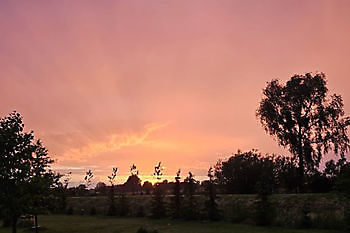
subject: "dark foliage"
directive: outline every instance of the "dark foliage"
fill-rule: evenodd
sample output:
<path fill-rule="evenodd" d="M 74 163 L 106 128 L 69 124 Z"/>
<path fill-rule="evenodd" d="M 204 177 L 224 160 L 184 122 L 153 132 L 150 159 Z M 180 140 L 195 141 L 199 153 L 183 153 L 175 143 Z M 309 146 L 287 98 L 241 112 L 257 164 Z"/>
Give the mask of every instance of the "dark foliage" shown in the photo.
<path fill-rule="evenodd" d="M 305 174 L 317 168 L 323 155 L 331 150 L 342 156 L 347 152 L 350 146 L 347 129 L 350 123 L 350 117 L 344 117 L 343 102 L 341 96 L 335 94 L 329 97 L 324 73 L 312 74 L 308 73 L 304 75 L 294 75 L 285 85 L 280 84 L 278 80 L 272 80 L 263 91 L 264 96 L 257 111 L 257 115 L 266 131 L 268 133 L 276 138 L 281 146 L 288 148 L 291 153 L 298 159 L 298 175 L 299 189 L 303 188 Z"/>
<path fill-rule="evenodd" d="M 196 186 L 198 185 L 198 181 L 195 180 L 193 175 L 190 171 L 189 174 L 185 179 L 184 181 L 185 187 L 184 194 L 184 199 L 182 207 L 182 215 L 184 219 L 188 220 L 192 220 L 197 219 L 199 214 L 197 202 L 194 195 L 195 195 Z"/>
<path fill-rule="evenodd" d="M 142 190 L 147 194 L 151 194 L 151 193 L 153 189 L 152 183 L 148 181 L 146 181 L 143 183 Z"/>
<path fill-rule="evenodd" d="M 206 217 L 211 220 L 213 221 L 217 221 L 220 220 L 220 213 L 217 202 L 217 197 L 215 187 L 213 171 L 212 167 L 210 167 L 210 169 L 208 171 L 208 176 L 209 180 L 207 183 L 206 188 L 208 200 L 206 200 L 205 205 L 205 211 L 207 216 Z"/>
<path fill-rule="evenodd" d="M 141 179 L 139 178 L 137 174 L 133 174 L 129 176 L 127 180 L 124 184 L 124 190 L 131 193 L 135 194 L 141 191 Z"/>
<path fill-rule="evenodd" d="M 164 199 L 164 193 L 159 183 L 156 183 L 153 195 L 152 203 L 151 212 L 153 218 L 162 218 L 166 217 L 166 209 Z"/>
<path fill-rule="evenodd" d="M 269 181 L 268 176 L 270 175 L 268 170 L 264 170 L 260 175 L 259 177 L 259 181 L 257 184 L 257 188 L 258 192 L 255 210 L 255 220 L 258 225 L 266 226 L 272 224 L 274 217 L 274 211 L 273 206 L 270 200 L 270 196 L 272 193 L 272 187 L 271 189 L 272 183 Z"/>
<path fill-rule="evenodd" d="M 103 195 L 107 194 L 107 186 L 106 184 L 102 182 L 98 182 L 96 185 L 95 190 L 97 195 L 98 194 L 103 194 Z"/>
<path fill-rule="evenodd" d="M 262 173 L 266 173 L 270 175 L 266 176 L 267 182 L 271 183 L 271 188 L 273 187 L 273 183 L 276 182 L 274 172 L 273 162 L 272 158 L 268 157 L 263 157 L 254 150 L 244 153 L 239 152 L 231 157 L 226 161 L 221 161 L 221 166 L 217 165 L 215 168 L 215 176 L 217 181 L 222 184 L 226 187 L 228 193 L 257 193 L 256 187 Z"/>
<path fill-rule="evenodd" d="M 115 203 L 115 199 L 114 188 L 115 182 L 117 175 L 118 169 L 119 168 L 116 167 L 112 168 L 112 174 L 109 176 L 108 177 L 110 184 L 111 184 L 109 192 L 109 206 L 107 211 L 107 215 L 109 216 L 113 216 L 117 215 L 117 211 Z"/>
<path fill-rule="evenodd" d="M 152 202 L 151 213 L 153 218 L 162 218 L 166 217 L 166 209 L 164 199 L 164 191 L 160 183 L 156 183 L 155 186 L 153 194 L 153 198 Z M 154 175 L 158 181 L 159 180 L 160 180 L 163 174 L 162 172 L 163 170 L 163 168 L 160 161 L 154 168 Z"/>
<path fill-rule="evenodd" d="M 177 173 L 175 178 L 175 182 L 173 190 L 172 207 L 172 217 L 176 219 L 181 217 L 181 211 L 182 199 L 181 192 L 180 181 L 181 177 L 180 176 L 181 170 L 179 169 Z"/>
<path fill-rule="evenodd" d="M 12 232 L 16 232 L 17 221 L 20 215 L 28 212 L 36 214 L 46 208 L 50 202 L 54 201 L 53 193 L 51 188 L 56 187 L 59 183 L 59 175 L 54 174 L 48 167 L 54 162 L 49 156 L 47 151 L 40 141 L 34 139 L 33 131 L 29 132 L 24 132 L 24 126 L 21 114 L 14 112 L 6 117 L 0 119 L 0 208 L 4 214 L 11 218 Z"/>

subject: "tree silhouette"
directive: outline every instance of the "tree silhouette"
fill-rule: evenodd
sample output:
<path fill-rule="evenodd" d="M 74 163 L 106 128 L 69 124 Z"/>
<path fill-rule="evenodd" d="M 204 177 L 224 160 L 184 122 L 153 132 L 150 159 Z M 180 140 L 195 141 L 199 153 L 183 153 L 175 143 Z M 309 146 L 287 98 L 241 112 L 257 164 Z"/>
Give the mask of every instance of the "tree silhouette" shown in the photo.
<path fill-rule="evenodd" d="M 69 172 L 67 173 L 61 177 L 62 182 L 59 182 L 59 184 L 57 188 L 55 189 L 55 193 L 58 199 L 58 208 L 60 211 L 64 211 L 66 209 L 67 205 L 67 200 L 68 186 L 71 179 L 71 176 L 72 172 Z"/>
<path fill-rule="evenodd" d="M 216 221 L 220 219 L 220 214 L 217 203 L 216 204 L 217 197 L 215 188 L 214 177 L 214 171 L 212 167 L 210 167 L 208 171 L 208 175 L 209 181 L 206 188 L 207 189 L 207 193 L 208 199 L 205 203 L 205 208 L 207 213 L 207 217 L 211 220 Z"/>
<path fill-rule="evenodd" d="M 85 185 L 89 190 L 90 185 L 91 187 L 92 181 L 93 176 L 94 176 L 92 171 L 90 170 L 89 169 L 86 173 L 84 179 Z"/>
<path fill-rule="evenodd" d="M 130 175 L 127 180 L 124 184 L 125 188 L 127 191 L 131 191 L 132 193 L 133 194 L 134 194 L 140 190 L 142 186 L 141 185 L 141 179 L 135 174 L 131 175 Z"/>
<path fill-rule="evenodd" d="M 0 206 L 7 216 L 11 217 L 12 227 L 12 233 L 16 232 L 16 226 L 18 218 L 22 213 L 30 212 L 36 215 L 39 210 L 44 207 L 47 202 L 47 197 L 53 187 L 58 184 L 59 176 L 53 173 L 48 167 L 54 162 L 49 156 L 47 151 L 40 141 L 34 139 L 33 131 L 29 132 L 24 132 L 24 126 L 21 114 L 14 112 L 4 118 L 0 119 Z"/>
<path fill-rule="evenodd" d="M 196 186 L 198 183 L 195 179 L 191 171 L 185 179 L 184 181 L 185 187 L 184 194 L 184 201 L 182 214 L 186 220 L 193 220 L 197 218 L 198 216 L 198 208 L 196 200 L 194 196 L 195 194 Z"/>
<path fill-rule="evenodd" d="M 157 166 L 156 164 L 155 168 L 154 166 L 154 171 L 153 175 L 155 176 L 157 180 L 160 180 L 163 174 L 163 172 L 162 174 L 164 168 L 162 166 L 160 161 Z"/>
<path fill-rule="evenodd" d="M 127 191 L 131 191 L 134 194 L 140 190 L 141 188 L 141 180 L 138 176 L 139 172 L 135 164 L 131 164 L 133 165 L 130 168 L 130 175 L 127 180 L 124 184 L 125 187 Z"/>
<path fill-rule="evenodd" d="M 219 182 L 226 187 L 228 193 L 256 193 L 256 186 L 260 179 L 262 173 L 268 172 L 272 175 L 266 177 L 272 184 L 273 180 L 273 163 L 269 157 L 264 157 L 256 150 L 252 150 L 247 152 L 242 152 L 240 151 L 232 156 L 226 161 L 220 161 L 221 164 L 217 164 L 215 167 L 215 175 L 217 179 L 217 182 Z"/>
<path fill-rule="evenodd" d="M 138 176 L 139 174 L 139 170 L 138 172 L 137 168 L 135 164 L 132 164 L 131 168 L 130 166 L 130 171 L 131 175 L 135 175 Z"/>
<path fill-rule="evenodd" d="M 180 178 L 181 170 L 179 169 L 176 174 L 175 178 L 175 182 L 173 192 L 173 200 L 172 204 L 173 210 L 172 217 L 175 218 L 179 218 L 181 215 L 181 204 L 182 199 L 181 195 L 180 182 L 181 176 Z"/>
<path fill-rule="evenodd" d="M 166 216 L 166 209 L 164 201 L 164 193 L 160 184 L 161 183 L 156 183 L 155 186 L 153 196 L 151 211 L 152 213 L 152 217 L 157 218 L 167 217 Z M 155 176 L 157 180 L 161 180 L 163 168 L 161 165 L 161 162 L 159 162 L 158 165 L 155 166 L 154 171 L 154 176 Z"/>
<path fill-rule="evenodd" d="M 118 169 L 117 167 L 113 167 L 112 169 L 112 173 L 109 177 L 108 175 L 108 179 L 111 185 L 110 189 L 109 198 L 110 201 L 108 210 L 107 215 L 112 216 L 116 215 L 117 213 L 116 207 L 115 205 L 115 201 L 114 188 L 115 182 L 117 175 Z"/>
<path fill-rule="evenodd" d="M 332 150 L 343 157 L 350 147 L 347 131 L 350 121 L 350 117 L 344 117 L 343 102 L 341 96 L 336 94 L 329 96 L 326 84 L 326 79 L 323 73 L 314 74 L 308 73 L 304 75 L 294 75 L 285 85 L 280 84 L 278 80 L 272 80 L 263 91 L 264 96 L 260 103 L 256 113 L 267 133 L 275 137 L 280 145 L 289 149 L 292 154 L 298 158 L 299 175 L 300 189 L 304 182 L 304 177 L 305 173 L 318 167 L 321 159 L 324 154 Z"/>

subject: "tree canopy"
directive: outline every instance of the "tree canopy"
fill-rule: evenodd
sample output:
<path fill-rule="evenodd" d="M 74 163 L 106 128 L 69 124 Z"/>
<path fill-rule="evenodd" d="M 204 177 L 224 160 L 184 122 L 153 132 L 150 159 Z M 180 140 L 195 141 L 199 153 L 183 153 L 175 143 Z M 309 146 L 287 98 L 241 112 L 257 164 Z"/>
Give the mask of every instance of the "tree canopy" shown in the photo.
<path fill-rule="evenodd" d="M 14 112 L 5 117 L 0 119 L 0 206 L 4 215 L 11 219 L 13 232 L 16 232 L 16 223 L 18 218 L 21 214 L 28 213 L 36 214 L 39 209 L 45 206 L 45 200 L 51 187 L 58 182 L 59 176 L 52 172 L 48 167 L 54 162 L 49 156 L 47 151 L 40 141 L 34 139 L 33 131 L 28 132 L 24 132 L 24 126 L 21 114 Z"/>
<path fill-rule="evenodd" d="M 295 75 L 284 84 L 275 79 L 267 83 L 267 87 L 263 91 L 264 96 L 261 101 L 256 114 L 267 133 L 275 137 L 280 145 L 287 148 L 298 160 L 299 172 L 302 179 L 305 173 L 318 167 L 323 155 L 331 151 L 342 156 L 348 151 L 350 147 L 349 138 L 347 134 L 347 128 L 350 124 L 350 118 L 345 115 L 343 108 L 343 101 L 341 96 L 336 94 L 330 95 L 327 86 L 326 76 L 322 73 L 315 74 L 307 73 L 304 75 Z"/>

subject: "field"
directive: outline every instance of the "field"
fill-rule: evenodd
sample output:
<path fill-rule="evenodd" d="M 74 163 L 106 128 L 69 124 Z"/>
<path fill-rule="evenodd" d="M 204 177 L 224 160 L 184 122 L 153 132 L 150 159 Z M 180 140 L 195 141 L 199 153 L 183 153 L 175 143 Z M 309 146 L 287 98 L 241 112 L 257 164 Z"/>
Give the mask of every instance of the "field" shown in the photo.
<path fill-rule="evenodd" d="M 309 210 L 308 216 L 311 222 L 310 224 L 311 228 L 326 229 L 343 229 L 343 215 L 345 203 L 332 193 L 327 194 L 288 194 L 272 195 L 271 199 L 274 209 L 274 219 L 272 225 L 277 226 L 281 226 L 287 228 L 298 228 L 302 227 L 303 217 L 305 214 L 305 205 Z M 222 219 L 228 222 L 242 223 L 249 224 L 254 224 L 253 218 L 255 210 L 254 203 L 256 200 L 256 195 L 241 195 L 220 195 L 218 199 L 218 204 L 222 215 Z M 68 199 L 68 205 L 74 209 L 74 215 L 89 215 L 91 208 L 94 207 L 98 215 L 105 215 L 108 208 L 108 201 L 107 197 L 100 196 L 96 197 L 72 197 Z M 129 215 L 133 217 L 137 216 L 141 206 L 145 216 L 150 216 L 151 203 L 152 197 L 149 195 L 128 195 L 127 199 L 129 203 L 130 210 Z M 199 194 L 196 198 L 199 212 L 203 210 L 206 197 Z M 166 199 L 167 205 L 170 206 L 171 197 L 167 196 Z"/>
<path fill-rule="evenodd" d="M 237 224 L 233 224 L 228 222 L 211 222 L 189 221 L 161 220 L 157 220 L 146 218 L 121 218 L 97 216 L 79 216 L 57 215 L 46 215 L 42 216 L 39 216 L 39 222 L 43 229 L 41 232 L 50 233 L 136 233 L 138 228 L 142 226 L 143 227 L 150 231 L 156 230 L 160 233 L 243 233 L 313 233 L 327 233 L 336 232 L 338 231 L 322 230 L 301 230 L 271 227 L 261 227 Z M 0 228 L 0 233 L 7 233 L 11 232 L 11 228 Z M 24 228 L 19 228 L 18 233 L 27 232 L 33 232 Z"/>

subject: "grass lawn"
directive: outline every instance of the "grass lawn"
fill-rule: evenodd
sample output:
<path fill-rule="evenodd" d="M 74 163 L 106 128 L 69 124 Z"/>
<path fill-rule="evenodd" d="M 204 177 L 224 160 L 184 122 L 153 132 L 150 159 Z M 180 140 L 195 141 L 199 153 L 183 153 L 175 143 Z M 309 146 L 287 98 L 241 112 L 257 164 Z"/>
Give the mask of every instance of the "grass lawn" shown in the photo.
<path fill-rule="evenodd" d="M 211 222 L 189 221 L 177 221 L 165 219 L 157 220 L 146 218 L 119 218 L 99 216 L 57 215 L 52 215 L 50 216 L 39 216 L 39 223 L 43 228 L 42 232 L 49 233 L 136 233 L 137 229 L 142 226 L 148 230 L 158 230 L 159 233 L 263 233 L 267 232 L 272 233 L 301 233 L 305 232 L 312 233 L 328 233 L 335 232 L 337 231 L 317 230 L 299 230 L 271 227 L 261 227 L 245 225 L 233 224 L 226 222 Z M 0 228 L 0 233 L 6 233 L 11 232 L 11 228 Z M 19 227 L 18 232 L 32 232 L 30 231 Z"/>

